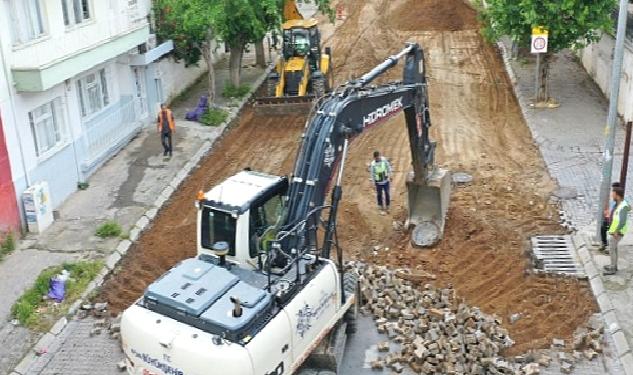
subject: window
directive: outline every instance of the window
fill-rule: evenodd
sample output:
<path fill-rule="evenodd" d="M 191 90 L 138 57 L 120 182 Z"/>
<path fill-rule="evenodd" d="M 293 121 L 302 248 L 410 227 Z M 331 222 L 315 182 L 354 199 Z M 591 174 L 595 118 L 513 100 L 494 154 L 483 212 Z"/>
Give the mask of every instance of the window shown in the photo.
<path fill-rule="evenodd" d="M 14 45 L 22 44 L 41 37 L 45 34 L 43 11 L 41 0 L 7 0 L 11 14 L 13 25 L 12 29 L 13 35 L 13 41 Z"/>
<path fill-rule="evenodd" d="M 235 256 L 236 219 L 226 212 L 218 211 L 208 207 L 203 207 L 201 221 L 201 246 L 206 249 L 212 249 L 213 245 L 217 242 L 223 241 L 228 242 L 229 246 L 228 256 Z"/>
<path fill-rule="evenodd" d="M 250 231 L 249 235 L 250 239 L 249 252 L 250 257 L 253 258 L 257 256 L 259 250 L 268 251 L 272 242 L 275 238 L 277 232 L 273 230 L 274 227 L 281 215 L 282 209 L 282 202 L 281 195 L 276 195 L 260 205 L 250 208 L 250 221 L 249 225 Z"/>
<path fill-rule="evenodd" d="M 98 72 L 92 73 L 77 81 L 78 96 L 80 100 L 81 114 L 84 117 L 94 114 L 100 111 L 109 104 L 109 99 L 106 75 L 106 70 L 101 68 Z"/>
<path fill-rule="evenodd" d="M 75 25 L 80 24 L 91 18 L 90 6 L 89 5 L 89 0 L 61 0 L 62 4 L 62 7 L 64 23 L 67 26 L 71 26 Z"/>
<path fill-rule="evenodd" d="M 45 104 L 35 109 L 28 114 L 32 133 L 36 149 L 36 153 L 38 157 L 43 155 L 57 146 L 65 142 L 65 128 L 63 118 L 62 103 L 60 98 L 57 98 L 52 101 Z"/>

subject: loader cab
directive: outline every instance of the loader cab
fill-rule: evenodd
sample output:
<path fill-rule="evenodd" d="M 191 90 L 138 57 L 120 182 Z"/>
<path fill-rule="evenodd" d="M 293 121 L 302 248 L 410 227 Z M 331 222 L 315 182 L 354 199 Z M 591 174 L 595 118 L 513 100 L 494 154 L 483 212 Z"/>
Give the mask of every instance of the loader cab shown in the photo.
<path fill-rule="evenodd" d="M 315 19 L 304 20 L 289 20 L 282 25 L 283 31 L 283 52 L 285 61 L 294 58 L 304 58 L 307 56 L 310 63 L 310 67 L 311 71 L 315 71 L 319 68 L 318 63 L 320 59 L 320 34 L 317 26 L 318 24 Z"/>
<path fill-rule="evenodd" d="M 288 183 L 286 178 L 250 171 L 242 171 L 219 184 L 199 198 L 196 204 L 198 208 L 197 233 L 198 255 L 218 257 L 217 249 L 213 246 L 219 243 L 228 243 L 228 251 L 226 255 L 227 262 L 232 263 L 244 268 L 257 268 L 258 253 L 267 251 L 276 235 L 275 226 L 280 219 L 283 207 L 284 197 L 287 191 Z"/>

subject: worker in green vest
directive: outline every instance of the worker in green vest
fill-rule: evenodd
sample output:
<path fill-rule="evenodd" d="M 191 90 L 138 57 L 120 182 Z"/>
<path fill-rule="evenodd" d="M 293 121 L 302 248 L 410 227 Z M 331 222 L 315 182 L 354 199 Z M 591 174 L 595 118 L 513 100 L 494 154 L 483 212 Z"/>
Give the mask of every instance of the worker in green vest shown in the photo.
<path fill-rule="evenodd" d="M 631 208 L 624 198 L 624 190 L 620 187 L 614 187 L 611 196 L 615 203 L 615 207 L 611 219 L 611 223 L 608 231 L 610 236 L 609 241 L 611 264 L 604 267 L 603 275 L 612 275 L 617 272 L 618 250 L 618 245 L 628 228 L 628 214 Z"/>
<path fill-rule="evenodd" d="M 389 186 L 392 179 L 392 168 L 387 158 L 381 156 L 380 151 L 375 151 L 373 154 L 374 159 L 372 161 L 369 168 L 370 172 L 370 179 L 375 185 L 378 208 L 383 214 L 389 212 L 390 202 L 390 197 Z M 384 199 L 382 198 L 384 193 Z"/>

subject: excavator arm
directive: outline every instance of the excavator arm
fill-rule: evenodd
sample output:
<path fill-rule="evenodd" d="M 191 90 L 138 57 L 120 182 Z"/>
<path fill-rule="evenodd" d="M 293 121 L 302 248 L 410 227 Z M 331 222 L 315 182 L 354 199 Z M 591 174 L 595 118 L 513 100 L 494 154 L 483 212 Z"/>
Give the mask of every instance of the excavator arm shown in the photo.
<path fill-rule="evenodd" d="M 338 168 L 338 177 L 334 187 L 322 251 L 323 256 L 328 256 L 335 232 L 337 206 L 342 194 L 341 181 L 348 142 L 365 130 L 403 111 L 409 138 L 413 169 L 407 180 L 409 224 L 415 228 L 411 234 L 414 245 L 425 246 L 431 245 L 441 238 L 450 190 L 450 177 L 448 172 L 435 168 L 434 163 L 435 143 L 430 141 L 429 130 L 431 123 L 425 74 L 423 49 L 417 44 L 409 43 L 401 52 L 390 57 L 360 78 L 349 82 L 333 93 L 321 99 L 306 125 L 302 145 L 298 153 L 288 192 L 288 202 L 285 214 L 285 229 L 293 227 L 302 220 L 308 220 L 307 233 L 288 237 L 281 248 L 289 249 L 316 248 L 317 215 L 308 216 L 317 208 L 323 206 L 333 176 Z M 402 81 L 379 85 L 371 85 L 375 79 L 397 64 L 400 59 L 404 60 Z"/>
<path fill-rule="evenodd" d="M 304 19 L 302 15 L 299 11 L 296 2 L 296 0 L 286 0 L 284 1 L 283 12 L 283 18 L 284 22 L 290 20 L 300 20 Z"/>

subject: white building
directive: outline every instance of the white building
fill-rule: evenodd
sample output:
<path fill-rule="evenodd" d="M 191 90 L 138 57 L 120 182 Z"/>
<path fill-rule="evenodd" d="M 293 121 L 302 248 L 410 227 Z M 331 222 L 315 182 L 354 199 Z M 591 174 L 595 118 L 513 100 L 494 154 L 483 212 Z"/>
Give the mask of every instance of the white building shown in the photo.
<path fill-rule="evenodd" d="M 153 120 L 158 103 L 183 89 L 202 73 L 202 68 L 195 67 L 188 69 L 170 59 L 158 60 L 174 48 L 171 41 L 156 45 L 149 23 L 150 0 L 0 0 L 0 108 L 16 196 L 34 183 L 46 181 L 50 188 L 52 206 L 56 207 L 74 191 L 100 165 L 131 139 L 143 126 Z"/>

